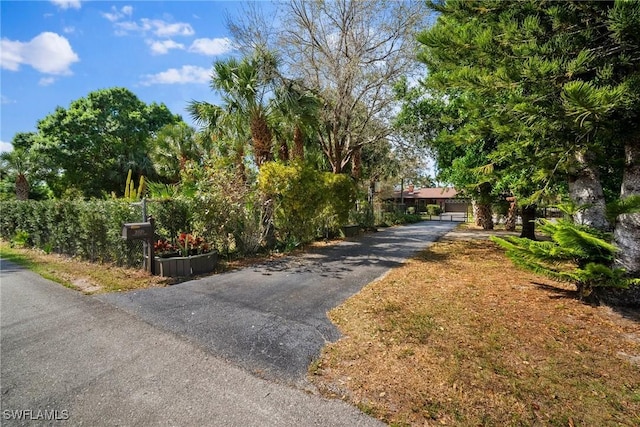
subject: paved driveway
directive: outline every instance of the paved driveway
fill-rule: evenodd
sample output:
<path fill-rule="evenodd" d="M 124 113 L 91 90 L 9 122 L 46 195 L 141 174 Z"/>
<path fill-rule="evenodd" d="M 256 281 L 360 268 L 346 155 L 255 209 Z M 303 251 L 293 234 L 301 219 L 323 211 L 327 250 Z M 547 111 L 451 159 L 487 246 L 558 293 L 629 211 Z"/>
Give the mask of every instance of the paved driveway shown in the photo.
<path fill-rule="evenodd" d="M 339 339 L 339 333 L 325 313 L 392 268 L 399 265 L 407 258 L 458 225 L 454 223 L 428 221 L 407 226 L 390 228 L 300 256 L 283 258 L 245 269 L 182 283 L 174 286 L 122 293 L 100 295 L 99 299 L 124 310 L 152 325 L 174 333 L 259 376 L 303 388 L 310 387 L 305 378 L 308 365 L 318 356 L 324 344 Z"/>
<path fill-rule="evenodd" d="M 260 379 L 213 355 L 201 346 L 153 326 L 111 305 L 63 287 L 4 260 L 0 260 L 0 426 L 60 425 L 65 426 L 230 426 L 246 427 L 285 426 L 382 426 L 380 422 L 339 400 L 328 400 L 288 386 Z"/>

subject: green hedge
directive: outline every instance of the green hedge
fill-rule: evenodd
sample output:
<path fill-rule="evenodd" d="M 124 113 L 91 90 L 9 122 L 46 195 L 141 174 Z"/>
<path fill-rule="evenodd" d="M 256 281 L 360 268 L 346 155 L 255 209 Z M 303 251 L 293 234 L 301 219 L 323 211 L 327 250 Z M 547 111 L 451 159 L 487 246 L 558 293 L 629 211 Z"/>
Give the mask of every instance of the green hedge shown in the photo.
<path fill-rule="evenodd" d="M 348 175 L 317 171 L 311 167 L 300 163 L 284 164 L 270 161 L 261 167 L 258 178 L 259 190 L 274 203 L 273 219 L 279 243 L 287 247 L 310 241 L 327 233 L 337 233 L 341 226 L 349 222 L 349 214 L 355 205 L 356 187 Z"/>
<path fill-rule="evenodd" d="M 380 221 L 378 225 L 387 227 L 395 225 L 407 224 L 420 222 L 422 219 L 420 215 L 414 214 L 407 214 L 400 212 L 383 212 Z"/>
<path fill-rule="evenodd" d="M 426 206 L 426 211 L 428 215 L 437 216 L 435 215 L 440 215 L 443 211 L 441 207 L 439 205 L 435 204 L 430 204 Z"/>
<path fill-rule="evenodd" d="M 122 224 L 126 222 L 137 222 L 141 221 L 140 208 L 132 206 L 128 201 L 114 200 L 99 201 L 63 200 L 48 200 L 44 201 L 0 201 L 0 234 L 3 239 L 10 240 L 20 233 L 28 245 L 42 249 L 48 252 L 55 252 L 93 261 L 113 262 L 119 265 L 140 266 L 142 259 L 142 252 L 139 244 L 124 241 L 121 237 Z"/>

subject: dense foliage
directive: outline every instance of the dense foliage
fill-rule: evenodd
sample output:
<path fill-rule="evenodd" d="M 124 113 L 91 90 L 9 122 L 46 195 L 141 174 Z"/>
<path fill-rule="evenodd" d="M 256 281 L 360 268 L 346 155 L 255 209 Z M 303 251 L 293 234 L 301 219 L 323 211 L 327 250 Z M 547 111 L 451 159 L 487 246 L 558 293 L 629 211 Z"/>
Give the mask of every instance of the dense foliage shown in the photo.
<path fill-rule="evenodd" d="M 490 239 L 506 249 L 506 254 L 517 265 L 556 280 L 575 283 L 580 299 L 590 299 L 595 288 L 613 287 L 624 288 L 633 282 L 625 277 L 625 269 L 610 267 L 614 258 L 616 247 L 610 243 L 611 237 L 590 227 L 578 225 L 569 220 L 560 220 L 556 222 L 541 220 L 540 230 L 551 240 L 535 241 L 528 239 L 512 237 L 501 238 L 494 236 Z"/>
<path fill-rule="evenodd" d="M 57 253 L 75 256 L 93 261 L 113 262 L 119 265 L 140 265 L 142 258 L 141 246 L 136 246 L 122 240 L 121 231 L 123 223 L 140 221 L 140 209 L 131 206 L 128 201 L 114 200 L 96 201 L 68 200 L 47 200 L 45 201 L 0 201 L 0 210 L 2 214 L 0 221 L 0 232 L 3 239 L 8 240 L 19 239 L 21 244 L 37 247 L 49 253 Z"/>
<path fill-rule="evenodd" d="M 301 163 L 293 163 L 289 165 L 278 163 L 269 163 L 261 168 L 258 180 L 259 189 L 274 203 L 274 214 L 273 221 L 281 242 L 287 246 L 296 246 L 327 234 L 336 234 L 340 226 L 346 224 L 355 201 L 355 187 L 350 177 L 343 174 L 334 174 L 327 172 L 319 172 Z"/>
<path fill-rule="evenodd" d="M 466 0 L 430 1 L 430 7 L 439 13 L 436 23 L 418 36 L 423 48 L 419 56 L 429 71 L 421 90 L 400 92 L 405 100 L 404 129 L 422 135 L 436 154 L 441 169 L 458 186 L 475 185 L 477 189 L 487 188 L 490 195 L 513 196 L 521 206 L 524 226 L 534 224 L 526 219 L 527 210 L 540 201 L 556 199 L 564 193 L 583 209 L 576 211 L 576 220 L 602 230 L 614 228 L 606 219 L 605 203 L 640 194 L 640 39 L 637 30 L 640 26 L 640 3 L 631 1 L 580 2 Z M 614 263 L 634 276 L 640 274 L 640 261 L 632 248 L 640 246 L 640 232 L 635 214 L 624 214 L 616 218 L 615 243 L 620 247 Z"/>
<path fill-rule="evenodd" d="M 58 107 L 53 113 L 38 122 L 38 144 L 32 148 L 42 161 L 40 167 L 46 171 L 46 182 L 56 196 L 60 196 L 69 189 L 75 189 L 86 197 L 98 197 L 115 192 L 121 194 L 127 171 L 132 169 L 135 177 L 142 175 L 154 176 L 155 172 L 149 156 L 152 135 L 167 124 L 177 122 L 179 118 L 171 114 L 166 106 L 154 104 L 148 105 L 139 100 L 135 94 L 124 88 L 112 88 L 91 92 L 85 97 L 72 102 L 69 108 Z"/>

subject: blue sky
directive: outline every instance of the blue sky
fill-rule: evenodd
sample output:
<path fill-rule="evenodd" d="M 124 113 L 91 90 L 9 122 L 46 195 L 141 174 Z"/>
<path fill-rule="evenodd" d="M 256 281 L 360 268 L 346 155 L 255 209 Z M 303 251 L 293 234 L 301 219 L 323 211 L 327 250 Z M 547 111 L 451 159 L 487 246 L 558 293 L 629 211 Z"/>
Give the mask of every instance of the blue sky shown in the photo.
<path fill-rule="evenodd" d="M 55 110 L 56 106 L 68 107 L 71 102 L 95 90 L 117 86 L 126 87 L 146 103 L 165 103 L 173 113 L 180 114 L 190 123 L 185 107 L 191 99 L 215 102 L 217 98 L 208 87 L 212 61 L 235 54 L 225 24 L 225 16 L 238 14 L 242 8 L 242 2 L 220 1 L 90 1 L 68 0 L 42 1 L 1 1 L 0 5 L 1 20 L 0 123 L 0 151 L 11 150 L 10 142 L 16 132 L 36 131 L 37 121 Z"/>

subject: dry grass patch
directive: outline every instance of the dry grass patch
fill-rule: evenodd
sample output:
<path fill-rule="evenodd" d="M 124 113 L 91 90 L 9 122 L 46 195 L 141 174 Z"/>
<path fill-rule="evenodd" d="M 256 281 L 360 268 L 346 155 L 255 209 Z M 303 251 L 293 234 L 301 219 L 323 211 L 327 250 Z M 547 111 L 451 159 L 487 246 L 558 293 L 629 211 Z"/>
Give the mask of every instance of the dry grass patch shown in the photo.
<path fill-rule="evenodd" d="M 0 256 L 23 266 L 50 280 L 60 283 L 67 287 L 78 290 L 86 294 L 90 294 L 123 291 L 153 287 L 160 287 L 194 279 L 200 276 L 176 278 L 153 276 L 140 269 L 136 269 L 119 267 L 109 264 L 92 263 L 63 255 L 45 253 L 39 249 L 12 247 L 9 242 L 0 239 Z M 274 252 L 220 262 L 216 268 L 215 273 L 244 268 L 292 255 L 298 255 L 312 248 L 330 246 L 336 244 L 339 240 L 313 242 L 293 251 L 285 253 Z"/>
<path fill-rule="evenodd" d="M 585 305 L 574 299 L 573 288 L 516 269 L 492 242 L 476 241 L 442 241 L 381 280 L 370 285 L 329 314 L 346 337 L 326 347 L 321 358 L 312 368 L 312 379 L 326 395 L 344 398 L 369 413 L 393 425 L 448 425 L 471 426 L 540 425 L 577 426 L 640 426 L 640 316 L 636 313 L 620 314 L 609 308 Z"/>
<path fill-rule="evenodd" d="M 38 249 L 11 248 L 7 242 L 0 241 L 0 256 L 24 266 L 46 278 L 87 294 L 91 294 L 118 291 L 124 291 L 143 288 L 164 286 L 173 283 L 173 279 L 153 276 L 139 269 L 123 268 L 108 264 L 96 264 L 56 254 L 46 254 Z"/>

